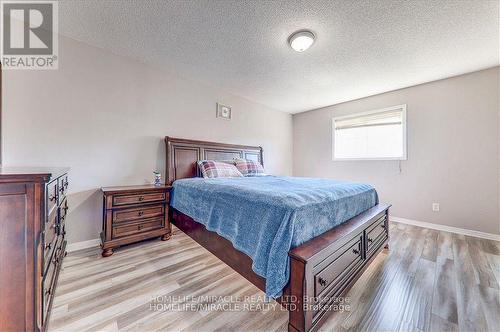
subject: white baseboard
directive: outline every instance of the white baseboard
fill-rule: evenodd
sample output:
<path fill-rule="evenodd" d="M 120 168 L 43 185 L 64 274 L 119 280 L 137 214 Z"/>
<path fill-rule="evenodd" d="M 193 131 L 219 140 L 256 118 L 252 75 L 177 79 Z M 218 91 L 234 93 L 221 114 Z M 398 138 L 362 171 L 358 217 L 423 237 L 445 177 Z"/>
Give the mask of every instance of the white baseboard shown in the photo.
<path fill-rule="evenodd" d="M 100 244 L 100 239 L 96 238 L 98 239 L 95 239 L 84 241 L 73 243 L 68 244 L 66 248 L 67 253 L 68 252 L 73 252 L 79 250 L 95 247 L 98 247 Z"/>
<path fill-rule="evenodd" d="M 496 234 L 489 233 L 471 230 L 455 227 L 437 224 L 427 222 L 419 221 L 403 218 L 398 217 L 390 216 L 390 221 L 402 223 L 420 227 L 449 232 L 459 234 L 481 238 L 498 241 L 500 241 L 500 235 Z"/>

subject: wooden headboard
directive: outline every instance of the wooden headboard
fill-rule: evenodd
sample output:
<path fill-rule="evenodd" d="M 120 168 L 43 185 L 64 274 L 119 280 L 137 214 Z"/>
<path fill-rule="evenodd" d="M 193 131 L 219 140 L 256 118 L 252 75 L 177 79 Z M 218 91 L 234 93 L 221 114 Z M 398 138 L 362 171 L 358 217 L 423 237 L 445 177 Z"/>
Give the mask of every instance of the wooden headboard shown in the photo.
<path fill-rule="evenodd" d="M 201 176 L 197 166 L 197 161 L 202 160 L 231 160 L 235 158 L 240 158 L 258 161 L 263 165 L 263 147 L 237 145 L 175 138 L 165 136 L 166 150 L 166 180 L 167 184 L 171 184 L 177 179 L 197 177 Z"/>

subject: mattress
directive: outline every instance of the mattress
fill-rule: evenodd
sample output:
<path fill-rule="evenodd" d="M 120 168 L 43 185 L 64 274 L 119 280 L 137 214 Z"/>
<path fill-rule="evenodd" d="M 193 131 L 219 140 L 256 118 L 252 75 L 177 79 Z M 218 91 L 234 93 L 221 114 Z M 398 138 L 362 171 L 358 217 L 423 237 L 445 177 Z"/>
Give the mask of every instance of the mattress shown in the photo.
<path fill-rule="evenodd" d="M 182 179 L 174 182 L 170 205 L 181 212 L 232 242 L 233 246 L 249 256 L 253 261 L 252 270 L 266 280 L 266 295 L 274 298 L 280 296 L 289 279 L 289 250 L 337 226 L 374 206 L 378 203 L 378 195 L 372 185 L 327 179 L 292 177 L 262 176 L 260 177 L 216 178 L 210 179 L 196 178 Z"/>

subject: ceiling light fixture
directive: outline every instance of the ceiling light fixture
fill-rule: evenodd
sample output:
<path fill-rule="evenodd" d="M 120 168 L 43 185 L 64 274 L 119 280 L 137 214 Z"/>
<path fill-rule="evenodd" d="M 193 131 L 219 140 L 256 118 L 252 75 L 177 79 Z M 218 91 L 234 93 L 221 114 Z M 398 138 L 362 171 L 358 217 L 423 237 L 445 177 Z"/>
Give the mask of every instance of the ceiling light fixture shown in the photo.
<path fill-rule="evenodd" d="M 307 30 L 301 30 L 294 33 L 289 37 L 288 41 L 292 49 L 293 49 L 298 52 L 303 52 L 309 48 L 314 42 L 315 38 L 315 36 L 311 31 Z"/>

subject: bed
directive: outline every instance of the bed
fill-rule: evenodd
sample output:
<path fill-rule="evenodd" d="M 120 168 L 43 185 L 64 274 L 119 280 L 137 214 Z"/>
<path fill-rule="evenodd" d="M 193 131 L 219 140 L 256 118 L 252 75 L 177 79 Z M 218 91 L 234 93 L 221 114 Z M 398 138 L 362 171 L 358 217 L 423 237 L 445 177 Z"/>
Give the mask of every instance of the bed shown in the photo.
<path fill-rule="evenodd" d="M 289 312 L 289 331 L 307 331 L 317 329 L 330 311 L 337 298 L 343 296 L 377 255 L 388 243 L 388 205 L 379 203 L 375 190 L 371 186 L 331 180 L 268 176 L 251 178 L 235 178 L 201 179 L 197 164 L 199 160 L 227 160 L 242 158 L 257 161 L 263 165 L 262 147 L 234 145 L 166 137 L 166 181 L 174 186 L 170 212 L 171 221 L 180 229 L 270 296 L 276 298 Z"/>

